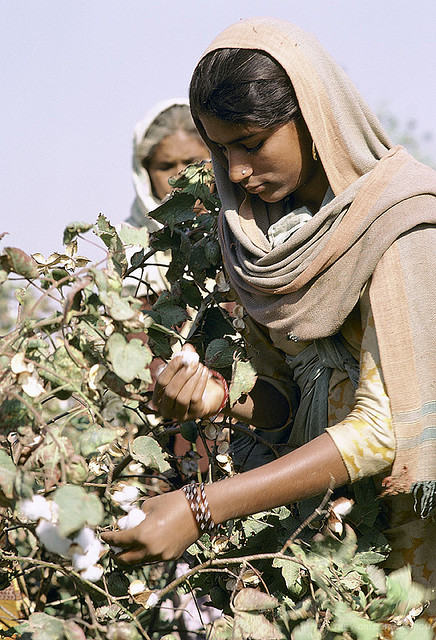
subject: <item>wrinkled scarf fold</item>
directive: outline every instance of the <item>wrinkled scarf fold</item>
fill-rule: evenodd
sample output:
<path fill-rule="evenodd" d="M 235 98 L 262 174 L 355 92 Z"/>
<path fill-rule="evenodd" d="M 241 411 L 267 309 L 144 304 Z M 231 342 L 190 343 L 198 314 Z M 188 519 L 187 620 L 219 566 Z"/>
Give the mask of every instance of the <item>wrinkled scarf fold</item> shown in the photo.
<path fill-rule="evenodd" d="M 260 324 L 266 326 L 275 345 L 285 351 L 289 336 L 302 341 L 319 339 L 336 334 L 358 301 L 363 287 L 370 280 L 370 297 L 380 351 L 382 368 L 390 400 L 397 443 L 397 452 L 391 475 L 385 482 L 387 493 L 414 491 L 424 517 L 436 506 L 436 333 L 434 329 L 435 273 L 436 173 L 416 161 L 401 147 L 392 147 L 380 124 L 342 69 L 322 48 L 315 38 L 289 23 L 271 19 L 252 19 L 230 26 L 213 41 L 206 53 L 220 48 L 235 47 L 263 50 L 276 59 L 288 74 L 294 86 L 301 111 L 315 144 L 335 197 L 282 245 L 271 250 L 266 234 L 271 206 L 254 196 L 247 196 L 228 179 L 225 158 L 207 137 L 199 121 L 197 126 L 214 154 L 216 181 L 222 204 L 219 221 L 219 233 L 225 265 L 232 283 L 248 313 Z"/>

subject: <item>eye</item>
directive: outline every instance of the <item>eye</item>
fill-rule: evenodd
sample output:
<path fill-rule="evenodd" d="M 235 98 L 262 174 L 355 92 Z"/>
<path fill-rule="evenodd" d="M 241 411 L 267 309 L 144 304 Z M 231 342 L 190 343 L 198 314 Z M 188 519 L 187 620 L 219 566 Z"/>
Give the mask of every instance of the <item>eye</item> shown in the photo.
<path fill-rule="evenodd" d="M 155 168 L 155 170 L 162 172 L 166 172 L 175 169 L 175 165 L 171 163 L 160 163 L 162 164 L 158 164 Z"/>
<path fill-rule="evenodd" d="M 257 151 L 263 146 L 264 142 L 263 140 L 254 146 L 250 147 L 246 145 L 244 145 L 244 147 L 248 153 L 252 153 Z"/>

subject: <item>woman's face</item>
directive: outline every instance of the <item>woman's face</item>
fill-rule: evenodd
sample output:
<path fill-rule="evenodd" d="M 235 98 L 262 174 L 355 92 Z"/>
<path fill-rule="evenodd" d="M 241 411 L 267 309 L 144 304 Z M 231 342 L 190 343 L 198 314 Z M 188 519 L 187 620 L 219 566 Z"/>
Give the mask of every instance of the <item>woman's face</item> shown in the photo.
<path fill-rule="evenodd" d="M 148 163 L 148 171 L 154 192 L 158 199 L 162 200 L 171 190 L 168 179 L 174 176 L 191 163 L 201 160 L 205 160 L 210 157 L 210 153 L 207 148 L 200 139 L 182 130 L 179 130 L 174 133 L 164 138 L 157 146 L 153 154 Z"/>
<path fill-rule="evenodd" d="M 327 190 L 327 181 L 320 161 L 315 161 L 312 156 L 312 140 L 303 119 L 265 129 L 257 126 L 226 122 L 212 115 L 203 115 L 200 119 L 209 139 L 218 145 L 227 159 L 229 177 L 232 182 L 240 184 L 247 192 L 256 194 L 264 201 L 270 203 L 278 201 L 293 193 L 295 202 L 318 208 Z"/>

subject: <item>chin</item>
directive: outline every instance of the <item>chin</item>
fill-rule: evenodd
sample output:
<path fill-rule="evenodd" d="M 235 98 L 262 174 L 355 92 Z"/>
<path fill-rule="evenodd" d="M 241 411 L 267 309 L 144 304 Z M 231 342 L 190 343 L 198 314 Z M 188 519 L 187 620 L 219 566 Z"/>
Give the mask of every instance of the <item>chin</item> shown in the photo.
<path fill-rule="evenodd" d="M 278 202 L 284 198 L 286 196 L 282 196 L 278 194 L 272 194 L 270 195 L 262 193 L 263 194 L 259 194 L 259 198 L 263 200 L 264 202 L 269 203 L 274 203 Z"/>

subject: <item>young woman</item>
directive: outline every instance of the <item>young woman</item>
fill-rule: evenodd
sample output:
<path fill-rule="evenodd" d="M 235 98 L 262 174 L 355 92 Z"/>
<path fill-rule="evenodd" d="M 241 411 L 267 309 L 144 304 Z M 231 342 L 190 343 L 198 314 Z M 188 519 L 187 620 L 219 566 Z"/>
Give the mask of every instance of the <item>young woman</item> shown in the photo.
<path fill-rule="evenodd" d="M 390 518 L 391 567 L 412 562 L 418 582 L 436 583 L 435 524 L 428 516 L 436 505 L 435 389 L 436 369 L 434 320 L 435 272 L 436 173 L 411 158 L 402 147 L 392 147 L 381 126 L 346 75 L 312 36 L 283 21 L 256 18 L 230 26 L 213 42 L 193 73 L 190 97 L 192 115 L 213 157 L 218 190 L 223 205 L 218 225 L 227 275 L 247 313 L 248 341 L 259 378 L 252 392 L 224 412 L 263 429 L 288 429 L 287 453 L 275 461 L 204 488 L 173 492 L 144 502 L 145 521 L 133 530 L 104 534 L 105 540 L 123 549 L 118 558 L 127 564 L 177 557 L 210 525 L 322 494 L 333 482 L 338 487 L 373 475 L 387 497 L 384 501 Z M 182 420 L 214 415 L 225 400 L 225 390 L 201 363 L 185 364 L 181 357 L 174 358 L 160 374 L 153 398 L 163 416 Z M 193 514 L 197 506 L 208 506 L 211 514 L 197 522 Z"/>

